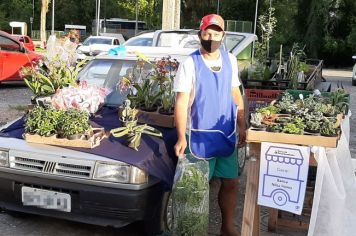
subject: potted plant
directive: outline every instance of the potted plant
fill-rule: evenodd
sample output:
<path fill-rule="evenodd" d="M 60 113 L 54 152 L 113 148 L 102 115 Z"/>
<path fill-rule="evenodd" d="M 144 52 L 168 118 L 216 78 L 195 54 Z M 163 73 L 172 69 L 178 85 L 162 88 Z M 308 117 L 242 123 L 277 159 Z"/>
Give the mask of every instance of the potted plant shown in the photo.
<path fill-rule="evenodd" d="M 40 97 L 44 97 L 49 96 L 55 93 L 58 88 L 69 87 L 67 86 L 71 85 L 75 86 L 78 74 L 80 70 L 86 61 L 79 62 L 75 67 L 68 65 L 67 61 L 63 61 L 58 55 L 51 60 L 46 58 L 36 66 L 28 67 L 23 67 L 21 70 L 21 74 L 26 84 L 33 93 L 34 95 L 33 101 Z"/>
<path fill-rule="evenodd" d="M 319 133 L 320 131 L 320 121 L 316 120 L 307 120 L 306 125 L 305 131 L 311 133 Z"/>
<path fill-rule="evenodd" d="M 131 103 L 129 99 L 125 100 L 123 109 L 122 110 L 119 118 L 122 123 L 123 126 L 127 126 L 131 123 L 133 123 L 135 126 L 137 123 L 137 118 L 138 110 L 130 107 Z"/>
<path fill-rule="evenodd" d="M 322 124 L 320 129 L 320 133 L 323 137 L 324 136 L 334 137 L 338 135 L 338 130 L 335 126 L 335 123 L 331 122 L 327 120 L 325 120 Z"/>
<path fill-rule="evenodd" d="M 40 106 L 36 106 L 26 115 L 25 131 L 30 134 L 39 134 L 37 135 L 48 137 L 56 134 L 57 132 L 57 126 L 60 114 L 60 112 L 53 109 L 52 108 L 46 109 Z"/>
<path fill-rule="evenodd" d="M 266 131 L 270 132 L 274 132 L 277 133 L 282 132 L 283 128 L 283 124 L 276 123 L 269 125 L 268 127 L 267 125 Z"/>
<path fill-rule="evenodd" d="M 260 113 L 252 113 L 251 116 L 250 122 L 252 127 L 256 129 L 260 129 L 262 130 L 267 127 L 266 126 L 266 125 L 262 123 L 263 119 L 263 115 Z"/>
<path fill-rule="evenodd" d="M 91 126 L 89 122 L 89 114 L 88 112 L 75 109 L 71 108 L 72 109 L 65 110 L 62 114 L 58 123 L 58 131 L 62 136 L 67 138 L 70 139 L 78 139 L 82 137 L 84 135 L 90 132 L 91 128 Z"/>
<path fill-rule="evenodd" d="M 113 129 L 109 132 L 115 137 L 120 137 L 127 136 L 127 139 L 129 143 L 128 146 L 133 149 L 137 151 L 140 145 L 141 141 L 142 134 L 146 134 L 159 137 L 162 137 L 162 133 L 156 129 L 152 127 L 145 124 L 143 125 L 137 125 L 133 123 L 128 123 L 127 126 L 121 127 L 114 129 Z"/>
<path fill-rule="evenodd" d="M 303 129 L 300 127 L 299 127 L 294 123 L 287 123 L 283 128 L 282 132 L 292 134 L 301 134 L 303 133 Z"/>

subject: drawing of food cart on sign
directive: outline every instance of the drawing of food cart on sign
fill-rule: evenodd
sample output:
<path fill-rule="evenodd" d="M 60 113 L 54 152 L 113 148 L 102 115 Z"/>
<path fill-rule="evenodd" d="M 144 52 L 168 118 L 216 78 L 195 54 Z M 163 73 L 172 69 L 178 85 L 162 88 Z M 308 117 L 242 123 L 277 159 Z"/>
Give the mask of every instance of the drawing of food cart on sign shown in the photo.
<path fill-rule="evenodd" d="M 265 154 L 265 158 L 267 161 L 267 171 L 263 178 L 263 184 L 262 195 L 266 197 L 271 197 L 274 203 L 279 206 L 283 206 L 288 202 L 294 203 L 298 203 L 300 199 L 301 186 L 304 181 L 300 179 L 300 169 L 303 162 L 303 156 L 300 150 L 296 149 L 287 148 L 270 146 Z"/>

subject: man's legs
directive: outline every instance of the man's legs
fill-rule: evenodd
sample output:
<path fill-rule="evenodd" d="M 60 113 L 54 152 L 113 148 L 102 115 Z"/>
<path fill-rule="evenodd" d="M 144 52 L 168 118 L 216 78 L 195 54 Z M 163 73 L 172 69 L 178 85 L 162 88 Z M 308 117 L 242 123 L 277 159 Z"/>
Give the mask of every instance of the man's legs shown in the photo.
<path fill-rule="evenodd" d="M 236 216 L 235 212 L 236 212 L 237 197 L 238 189 L 238 169 L 237 150 L 229 157 L 225 157 L 215 158 L 215 163 L 213 171 L 214 171 L 213 176 L 221 178 L 221 185 L 218 196 L 218 200 L 221 211 L 222 219 L 221 234 L 224 236 L 238 236 L 240 235 L 236 229 L 234 222 Z"/>
<path fill-rule="evenodd" d="M 236 208 L 238 188 L 238 180 L 237 178 L 233 179 L 223 179 L 222 177 L 221 182 L 221 186 L 219 191 L 218 200 L 221 211 L 222 219 L 221 234 L 224 236 L 238 236 L 240 235 L 236 229 L 234 222 L 234 221 L 236 217 L 235 211 L 236 213 Z"/>

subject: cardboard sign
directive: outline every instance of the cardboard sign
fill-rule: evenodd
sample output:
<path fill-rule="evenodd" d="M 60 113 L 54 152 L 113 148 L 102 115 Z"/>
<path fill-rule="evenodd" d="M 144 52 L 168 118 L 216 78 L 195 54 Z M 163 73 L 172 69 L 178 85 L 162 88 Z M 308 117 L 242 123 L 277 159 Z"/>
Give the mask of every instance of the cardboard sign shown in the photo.
<path fill-rule="evenodd" d="M 300 215 L 303 208 L 309 164 L 310 148 L 305 146 L 290 145 L 284 144 L 270 143 L 262 142 L 261 145 L 259 189 L 258 204 L 294 213 Z"/>

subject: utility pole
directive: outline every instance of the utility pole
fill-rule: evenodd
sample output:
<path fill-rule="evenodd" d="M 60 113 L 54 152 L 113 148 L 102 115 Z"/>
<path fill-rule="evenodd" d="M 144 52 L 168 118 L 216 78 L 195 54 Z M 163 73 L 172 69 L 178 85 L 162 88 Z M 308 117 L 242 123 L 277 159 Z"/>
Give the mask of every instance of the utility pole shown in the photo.
<path fill-rule="evenodd" d="M 52 28 L 51 35 L 54 35 L 54 14 L 55 0 L 52 0 Z"/>
<path fill-rule="evenodd" d="M 100 0 L 98 0 L 97 9 L 97 22 L 96 22 L 97 24 L 96 35 L 99 36 L 100 22 Z"/>
<path fill-rule="evenodd" d="M 166 30 L 173 29 L 179 29 L 180 27 L 180 12 L 181 0 L 163 0 L 162 19 L 162 29 L 168 29 Z"/>
<path fill-rule="evenodd" d="M 136 16 L 135 27 L 135 37 L 137 35 L 138 31 L 138 0 L 136 0 L 135 12 Z"/>
<path fill-rule="evenodd" d="M 217 14 L 219 15 L 220 4 L 220 0 L 218 0 L 217 5 Z"/>

